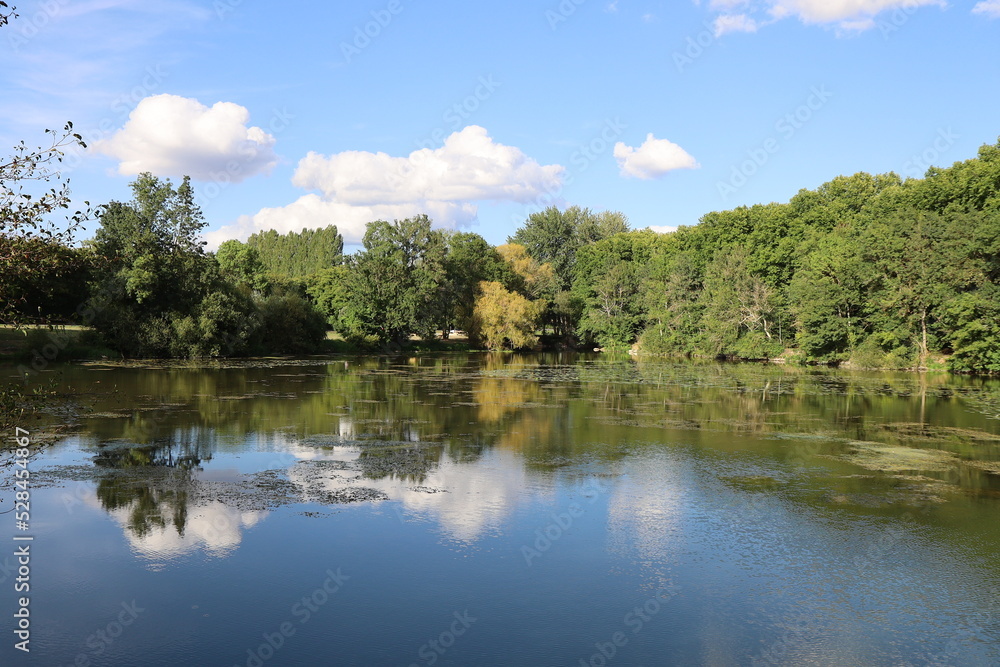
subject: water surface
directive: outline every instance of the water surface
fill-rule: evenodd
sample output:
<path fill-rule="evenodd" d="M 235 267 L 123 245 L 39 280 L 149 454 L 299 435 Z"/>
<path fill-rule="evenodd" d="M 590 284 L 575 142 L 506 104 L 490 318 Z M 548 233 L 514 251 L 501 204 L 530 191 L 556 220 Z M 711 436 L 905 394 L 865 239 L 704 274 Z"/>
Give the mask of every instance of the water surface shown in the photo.
<path fill-rule="evenodd" d="M 14 650 L 12 545 L 0 559 L 3 620 L 2 664 L 189 665 L 982 665 L 1000 664 L 1000 384 L 992 380 L 936 375 L 867 373 L 571 355 L 449 355 L 367 359 L 262 360 L 214 364 L 93 364 L 62 366 L 46 376 L 71 398 L 31 428 L 59 433 L 32 462 L 31 655 Z M 13 515 L 6 514 L 2 534 L 15 535 Z"/>

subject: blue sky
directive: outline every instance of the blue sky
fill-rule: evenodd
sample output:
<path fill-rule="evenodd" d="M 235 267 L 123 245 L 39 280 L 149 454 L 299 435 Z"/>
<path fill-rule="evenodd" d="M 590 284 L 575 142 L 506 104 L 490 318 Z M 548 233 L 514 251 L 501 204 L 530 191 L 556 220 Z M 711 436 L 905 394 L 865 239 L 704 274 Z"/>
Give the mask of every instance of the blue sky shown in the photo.
<path fill-rule="evenodd" d="M 92 147 L 68 158 L 66 169 L 75 197 L 96 203 L 129 199 L 128 184 L 140 170 L 176 179 L 190 173 L 206 216 L 210 245 L 272 227 L 284 231 L 336 223 L 349 243 L 359 241 L 365 222 L 427 212 L 439 226 L 472 230 L 498 245 L 531 213 L 551 204 L 623 211 L 635 228 L 693 225 L 708 211 L 787 199 L 798 191 L 856 171 L 921 176 L 927 167 L 967 159 L 1000 136 L 1000 0 L 961 2 L 930 0 L 682 0 L 675 2 L 574 0 L 491 3 L 415 0 L 280 4 L 246 0 L 50 0 L 16 3 L 20 16 L 0 31 L 0 141 L 41 143 L 43 129 L 72 119 Z"/>

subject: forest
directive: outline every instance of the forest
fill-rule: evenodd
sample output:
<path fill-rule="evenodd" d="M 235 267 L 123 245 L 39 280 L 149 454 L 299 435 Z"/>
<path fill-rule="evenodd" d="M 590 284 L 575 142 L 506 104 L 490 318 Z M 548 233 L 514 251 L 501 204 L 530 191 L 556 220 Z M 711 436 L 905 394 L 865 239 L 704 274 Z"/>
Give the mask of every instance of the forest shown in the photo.
<path fill-rule="evenodd" d="M 75 244 L 68 235 L 24 233 L 25 225 L 5 224 L 0 241 L 3 266 L 0 302 L 8 322 L 85 326 L 95 349 L 125 358 L 218 357 L 330 351 L 329 331 L 334 331 L 342 350 L 386 351 L 464 331 L 473 349 L 631 349 L 637 353 L 846 365 L 859 368 L 944 369 L 965 372 L 1000 372 L 1000 143 L 981 146 L 977 157 L 906 180 L 895 174 L 839 176 L 813 190 L 802 189 L 789 201 L 706 213 L 696 225 L 665 234 L 632 229 L 622 212 L 550 207 L 530 215 L 504 245 L 493 246 L 477 233 L 436 229 L 427 216 L 368 223 L 361 248 L 347 255 L 336 226 L 285 234 L 268 231 L 206 251 L 201 237 L 207 225 L 187 176 L 178 185 L 144 172 L 131 183 L 131 199 L 98 205 L 90 214 L 99 224 L 92 238 Z M 51 190 L 51 199 L 7 205 L 6 221 L 42 217 L 68 202 L 67 193 Z M 73 141 L 70 125 L 61 140 Z"/>

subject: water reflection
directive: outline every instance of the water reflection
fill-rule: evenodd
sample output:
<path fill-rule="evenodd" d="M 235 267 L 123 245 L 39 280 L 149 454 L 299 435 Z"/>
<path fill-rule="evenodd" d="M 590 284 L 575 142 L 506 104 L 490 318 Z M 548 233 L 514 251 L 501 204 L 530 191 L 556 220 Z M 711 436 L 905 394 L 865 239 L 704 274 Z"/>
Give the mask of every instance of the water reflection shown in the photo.
<path fill-rule="evenodd" d="M 316 588 L 315 574 L 342 562 L 354 578 L 318 621 L 281 650 L 290 664 L 325 664 L 331 635 L 354 664 L 404 663 L 451 612 L 475 604 L 484 619 L 467 646 L 485 646 L 478 654 L 449 653 L 447 659 L 474 665 L 509 650 L 514 635 L 537 662 L 570 665 L 621 626 L 622 614 L 666 585 L 682 590 L 620 655 L 620 664 L 801 664 L 824 661 L 840 664 L 971 663 L 997 658 L 995 621 L 985 621 L 950 654 L 930 638 L 956 635 L 972 610 L 996 611 L 987 590 L 1000 579 L 1000 527 L 995 520 L 1000 452 L 1000 387 L 995 381 L 943 376 L 860 373 L 561 355 L 457 355 L 436 357 L 255 362 L 217 367 L 68 367 L 64 385 L 86 406 L 81 433 L 50 451 L 50 481 L 78 480 L 86 502 L 111 518 L 142 573 L 187 589 L 190 577 L 209 589 L 216 613 L 248 626 L 237 643 L 204 663 L 227 664 L 283 619 L 261 614 Z M 198 627 L 216 638 L 234 629 L 197 612 Z M 189 630 L 178 611 L 161 622 L 178 637 Z M 575 503 L 583 508 L 570 525 L 554 523 Z M 526 563 L 523 545 L 546 547 Z M 103 587 L 114 583 L 108 574 L 93 573 Z M 248 577 L 259 583 L 252 591 L 238 587 Z"/>
<path fill-rule="evenodd" d="M 644 359 L 558 355 L 454 355 L 406 359 L 368 358 L 337 362 L 252 362 L 211 369 L 182 366 L 69 367 L 65 385 L 97 387 L 79 398 L 90 401 L 83 438 L 92 456 L 97 497 L 136 541 L 173 532 L 181 544 L 199 544 L 218 553 L 239 542 L 234 536 L 279 505 L 387 498 L 438 524 L 453 539 L 469 542 L 500 526 L 528 489 L 545 487 L 544 477 L 563 463 L 595 458 L 608 464 L 628 459 L 628 442 L 666 439 L 736 453 L 748 445 L 732 435 L 760 438 L 758 449 L 797 470 L 843 464 L 824 480 L 829 498 L 859 498 L 859 478 L 904 490 L 916 485 L 943 501 L 948 490 L 1000 496 L 1000 435 L 990 412 L 1000 393 L 996 382 L 942 375 L 842 373 L 756 365 L 680 364 Z M 646 469 L 633 469 L 627 487 L 611 506 L 612 521 L 638 537 L 652 524 L 669 533 L 678 480 L 648 479 Z M 242 457 L 241 476 L 227 481 L 206 477 L 221 456 L 225 466 Z M 215 541 L 190 531 L 197 520 L 225 524 Z M 218 502 L 233 508 L 223 520 Z"/>
<path fill-rule="evenodd" d="M 410 513 L 423 520 L 431 521 L 451 539 L 470 544 L 489 532 L 497 532 L 518 506 L 534 503 L 552 494 L 539 489 L 534 489 L 532 480 L 517 456 L 510 452 L 496 451 L 485 455 L 476 463 L 444 461 L 427 474 L 420 487 L 403 487 L 384 481 L 375 487 L 385 489 L 390 498 L 401 503 L 404 513 Z"/>

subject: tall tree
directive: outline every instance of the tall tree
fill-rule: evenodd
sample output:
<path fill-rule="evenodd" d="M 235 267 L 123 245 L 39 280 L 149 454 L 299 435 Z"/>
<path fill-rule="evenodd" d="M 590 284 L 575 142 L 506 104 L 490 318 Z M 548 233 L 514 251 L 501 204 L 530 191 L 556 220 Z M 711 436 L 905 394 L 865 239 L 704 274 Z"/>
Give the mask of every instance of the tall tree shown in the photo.
<path fill-rule="evenodd" d="M 705 310 L 703 316 L 706 350 L 715 354 L 735 355 L 747 358 L 766 358 L 782 352 L 779 328 L 775 315 L 775 292 L 765 281 L 750 271 L 748 264 L 748 253 L 740 247 L 719 250 L 707 271 L 704 286 Z"/>
<path fill-rule="evenodd" d="M 466 232 L 458 232 L 447 235 L 448 250 L 445 260 L 446 281 L 447 281 L 444 313 L 450 322 L 443 322 L 443 328 L 446 332 L 448 324 L 453 323 L 467 331 L 470 327 L 476 300 L 481 282 L 499 282 L 509 287 L 518 279 L 500 253 L 478 234 Z"/>
<path fill-rule="evenodd" d="M 246 243 L 256 250 L 267 272 L 281 279 L 297 279 L 340 264 L 343 258 L 343 238 L 334 224 L 315 230 L 307 228 L 300 231 L 281 234 L 274 230 L 269 230 L 251 235 Z"/>
<path fill-rule="evenodd" d="M 867 294 L 874 277 L 870 264 L 864 260 L 863 245 L 855 230 L 845 226 L 837 228 L 836 233 L 815 233 L 799 247 L 800 265 L 789 287 L 791 310 L 795 318 L 797 343 L 809 359 L 823 362 L 842 361 L 848 358 L 870 329 L 866 315 Z"/>
<path fill-rule="evenodd" d="M 270 285 L 264 266 L 256 247 L 242 243 L 237 240 L 227 240 L 220 245 L 215 255 L 224 276 L 237 285 L 257 294 L 264 294 L 268 292 Z"/>
<path fill-rule="evenodd" d="M 446 287 L 445 257 L 447 248 L 445 234 L 431 228 L 431 221 L 425 214 L 391 223 L 379 220 L 368 224 L 363 241 L 363 251 L 354 257 L 351 264 L 350 294 L 351 298 L 344 315 L 353 327 L 352 336 L 369 339 L 380 344 L 403 344 L 412 332 L 430 338 L 441 320 L 441 305 L 447 301 L 441 296 Z"/>
<path fill-rule="evenodd" d="M 558 280 L 560 289 L 567 290 L 571 287 L 577 251 L 582 246 L 628 230 L 628 220 L 623 214 L 616 212 L 593 213 L 588 209 L 572 206 L 563 211 L 553 206 L 539 212 L 531 214 L 523 225 L 507 240 L 524 246 L 531 257 L 542 263 L 548 263 L 552 265 Z"/>
<path fill-rule="evenodd" d="M 511 292 L 498 282 L 483 282 L 480 287 L 480 295 L 477 299 L 470 334 L 472 338 L 491 350 L 533 348 L 538 340 L 535 331 L 544 304 L 529 299 L 515 292 Z"/>
<path fill-rule="evenodd" d="M 98 259 L 99 276 L 92 302 L 93 324 L 108 344 L 126 356 L 162 357 L 167 356 L 225 356 L 244 353 L 249 349 L 256 325 L 253 305 L 248 296 L 239 294 L 224 282 L 214 258 L 204 252 L 200 234 L 205 225 L 201 212 L 194 202 L 188 176 L 176 190 L 170 182 L 143 172 L 132 184 L 133 199 L 130 203 L 112 202 L 104 208 L 92 246 Z"/>

